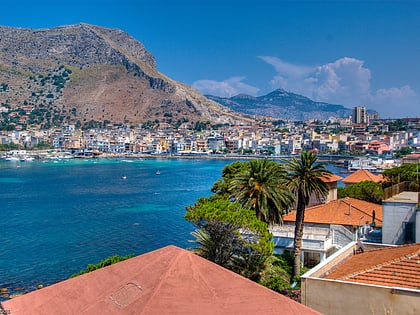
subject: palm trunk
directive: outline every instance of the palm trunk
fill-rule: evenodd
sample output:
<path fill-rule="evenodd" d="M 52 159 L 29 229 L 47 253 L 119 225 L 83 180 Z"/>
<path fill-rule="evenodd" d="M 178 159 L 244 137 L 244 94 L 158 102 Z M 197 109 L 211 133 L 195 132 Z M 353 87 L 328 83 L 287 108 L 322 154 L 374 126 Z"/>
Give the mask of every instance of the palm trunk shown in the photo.
<path fill-rule="evenodd" d="M 294 245 L 294 249 L 293 253 L 294 257 L 293 272 L 292 277 L 299 277 L 300 275 L 300 265 L 301 261 L 300 258 L 303 233 L 304 218 L 305 206 L 303 199 L 300 195 L 298 198 L 298 200 L 296 218 L 295 224 Z"/>

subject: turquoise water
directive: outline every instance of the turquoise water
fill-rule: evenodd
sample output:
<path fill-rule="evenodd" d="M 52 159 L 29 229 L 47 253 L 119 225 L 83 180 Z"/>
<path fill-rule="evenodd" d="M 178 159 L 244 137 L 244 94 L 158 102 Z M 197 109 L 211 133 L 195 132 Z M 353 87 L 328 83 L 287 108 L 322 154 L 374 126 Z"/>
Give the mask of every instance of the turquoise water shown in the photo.
<path fill-rule="evenodd" d="M 33 289 L 39 284 L 48 285 L 64 279 L 86 267 L 90 263 L 96 263 L 109 256 L 114 255 L 141 254 L 171 244 L 184 248 L 192 246 L 189 240 L 193 239 L 190 233 L 194 228 L 190 223 L 184 220 L 185 207 L 192 204 L 200 197 L 209 195 L 212 184 L 220 177 L 223 167 L 232 161 L 208 160 L 76 160 L 49 162 L 16 162 L 0 161 L 0 287 Z M 156 170 L 160 170 L 160 175 L 156 175 Z"/>
<path fill-rule="evenodd" d="M 0 161 L 0 288 L 7 287 L 12 292 L 17 288 L 34 289 L 38 284 L 48 285 L 64 279 L 86 267 L 89 263 L 96 263 L 112 255 L 137 255 L 172 244 L 184 248 L 191 247 L 193 225 L 184 220 L 185 207 L 196 202 L 199 197 L 211 195 L 210 189 L 212 185 L 222 174 L 223 166 L 234 162 L 230 160 L 178 160 L 174 159 L 118 160 L 97 159 L 99 160 L 77 160 L 20 162 Z M 338 173 L 338 169 L 330 164 L 329 169 Z M 160 170 L 160 175 L 156 175 L 156 170 Z"/>

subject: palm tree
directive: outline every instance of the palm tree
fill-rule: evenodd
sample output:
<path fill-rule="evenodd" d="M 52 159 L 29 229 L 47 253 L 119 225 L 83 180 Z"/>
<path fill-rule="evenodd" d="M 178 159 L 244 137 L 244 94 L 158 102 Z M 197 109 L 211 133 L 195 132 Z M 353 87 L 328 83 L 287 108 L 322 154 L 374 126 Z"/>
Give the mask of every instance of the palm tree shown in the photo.
<path fill-rule="evenodd" d="M 286 163 L 286 169 L 289 173 L 289 180 L 288 187 L 297 197 L 296 219 L 295 224 L 294 247 L 294 252 L 293 277 L 300 275 L 300 254 L 302 242 L 305 210 L 309 202 L 312 195 L 315 195 L 318 200 L 320 200 L 328 194 L 328 186 L 322 181 L 322 177 L 332 173 L 326 169 L 324 163 L 317 163 L 317 157 L 314 153 L 303 151 L 300 156 L 300 159 L 294 158 Z"/>
<path fill-rule="evenodd" d="M 265 159 L 263 160 L 253 160 L 248 163 L 249 167 L 235 175 L 229 184 L 229 190 L 233 198 L 243 207 L 249 209 L 254 210 L 258 219 L 269 224 L 278 223 L 282 223 L 282 215 L 290 208 L 294 201 L 294 196 L 286 186 L 288 177 L 285 167 L 275 162 Z"/>

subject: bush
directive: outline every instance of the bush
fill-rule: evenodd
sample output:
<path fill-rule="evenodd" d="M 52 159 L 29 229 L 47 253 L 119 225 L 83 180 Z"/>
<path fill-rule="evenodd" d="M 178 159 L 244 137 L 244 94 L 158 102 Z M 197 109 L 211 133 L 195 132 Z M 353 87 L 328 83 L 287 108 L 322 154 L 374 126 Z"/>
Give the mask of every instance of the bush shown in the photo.
<path fill-rule="evenodd" d="M 81 270 L 79 273 L 71 275 L 70 278 L 73 278 L 80 275 L 91 272 L 98 269 L 117 263 L 133 257 L 135 256 L 133 255 L 124 256 L 114 255 L 103 260 L 97 264 L 89 264 L 86 268 L 85 270 Z"/>
<path fill-rule="evenodd" d="M 382 184 L 371 181 L 362 181 L 362 182 L 355 184 L 350 185 L 344 188 L 340 187 L 338 189 L 338 198 L 342 198 L 349 197 L 374 203 L 381 204 L 384 197 L 384 192 L 382 186 Z"/>
<path fill-rule="evenodd" d="M 266 269 L 262 274 L 261 278 L 259 282 L 262 285 L 270 289 L 288 297 L 296 301 L 300 302 L 301 298 L 300 279 L 292 279 L 296 283 L 291 283 L 292 270 L 293 262 L 294 258 L 290 252 L 286 252 L 280 255 L 275 255 L 269 258 Z M 301 274 L 305 273 L 309 269 L 305 268 L 301 268 Z"/>

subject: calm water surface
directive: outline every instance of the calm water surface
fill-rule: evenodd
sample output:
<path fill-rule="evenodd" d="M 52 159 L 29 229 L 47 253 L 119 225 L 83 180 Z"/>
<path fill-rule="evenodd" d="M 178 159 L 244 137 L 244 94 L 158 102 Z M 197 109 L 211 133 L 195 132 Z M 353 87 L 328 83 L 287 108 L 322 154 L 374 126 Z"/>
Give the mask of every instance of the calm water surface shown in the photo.
<path fill-rule="evenodd" d="M 223 167 L 234 161 L 222 160 L 153 160 L 99 160 L 80 160 L 37 162 L 20 162 L 0 161 L 0 287 L 33 289 L 39 284 L 48 285 L 67 278 L 83 269 L 90 263 L 96 263 L 112 255 L 141 254 L 171 244 L 184 248 L 190 247 L 194 226 L 183 219 L 185 207 L 194 203 L 200 197 L 209 195 L 212 184 L 221 176 Z M 156 175 L 156 170 L 160 170 L 160 175 Z"/>
<path fill-rule="evenodd" d="M 96 263 L 111 255 L 141 254 L 171 244 L 185 248 L 191 246 L 191 231 L 195 229 L 191 224 L 183 219 L 185 207 L 194 203 L 199 197 L 211 195 L 210 186 L 220 177 L 223 167 L 232 161 L 208 160 L 101 160 L 78 160 L 51 162 L 0 162 L 0 287 L 14 288 L 19 287 L 32 288 L 39 284 L 47 285 L 66 278 L 84 268 L 90 263 Z M 160 170 L 160 175 L 156 175 L 156 170 Z"/>

